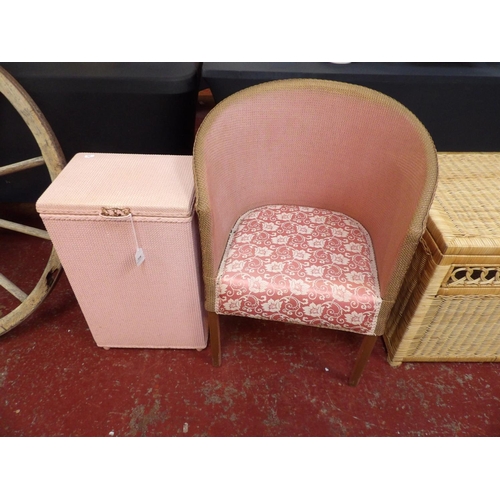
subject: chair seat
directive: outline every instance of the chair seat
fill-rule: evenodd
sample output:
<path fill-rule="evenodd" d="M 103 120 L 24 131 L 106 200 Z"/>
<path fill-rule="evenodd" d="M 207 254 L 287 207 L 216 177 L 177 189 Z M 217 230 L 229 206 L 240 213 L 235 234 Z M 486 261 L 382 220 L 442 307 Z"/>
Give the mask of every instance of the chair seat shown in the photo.
<path fill-rule="evenodd" d="M 216 282 L 216 312 L 225 315 L 235 315 L 350 331 L 373 336 L 382 300 L 380 295 L 374 254 L 370 237 L 362 225 L 353 219 L 343 214 L 322 209 L 287 205 L 271 205 L 248 211 L 235 225 L 227 244 Z"/>

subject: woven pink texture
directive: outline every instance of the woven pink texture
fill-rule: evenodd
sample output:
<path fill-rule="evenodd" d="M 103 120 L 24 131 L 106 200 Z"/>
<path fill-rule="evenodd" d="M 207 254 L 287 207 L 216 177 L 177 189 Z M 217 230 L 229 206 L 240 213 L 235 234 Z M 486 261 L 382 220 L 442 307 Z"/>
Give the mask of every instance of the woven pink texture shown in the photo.
<path fill-rule="evenodd" d="M 373 335 L 381 302 L 372 246 L 369 236 L 361 225 L 345 215 L 325 210 L 293 206 L 267 206 L 250 211 L 241 218 L 235 227 L 228 243 L 217 279 L 216 290 L 216 313 L 229 315 L 234 314 L 256 318 L 297 323 L 327 328 L 339 329 Z"/>
<path fill-rule="evenodd" d="M 343 213 L 360 222 L 370 234 L 375 251 L 382 297 L 388 284 L 426 181 L 428 155 L 422 134 L 397 107 L 347 94 L 337 94 L 316 89 L 294 89 L 276 90 L 270 89 L 245 99 L 234 98 L 221 112 L 209 117 L 202 141 L 198 141 L 196 152 L 202 157 L 208 200 L 211 210 L 211 234 L 213 242 L 213 267 L 217 270 L 231 228 L 240 215 L 253 208 L 271 204 L 291 204 L 322 208 Z"/>
<path fill-rule="evenodd" d="M 182 157 L 135 155 L 96 155 L 90 159 L 78 154 L 39 200 L 37 206 L 94 338 L 99 347 L 203 348 L 207 345 L 207 327 L 202 301 L 198 231 L 192 208 L 193 188 L 191 157 Z M 99 214 L 101 205 L 132 209 L 132 217 L 104 217 Z M 136 242 L 144 250 L 145 260 L 139 267 L 135 262 Z M 92 160 L 86 176 L 83 160 Z M 85 206 L 86 193 L 90 196 L 89 205 Z M 103 172 L 99 172 L 99 159 L 103 163 Z M 87 215 L 74 215 L 75 209 Z M 82 193 L 78 194 L 77 184 L 82 188 Z M 147 196 L 150 188 L 152 193 L 151 199 Z M 68 199 L 68 207 L 62 203 Z"/>
<path fill-rule="evenodd" d="M 63 214 L 77 214 L 81 215 L 100 214 L 102 207 L 130 207 L 134 215 L 177 217 L 191 217 L 194 198 L 192 166 L 192 155 L 150 155 L 99 153 L 80 153 L 75 155 L 66 168 L 58 176 L 57 184 L 51 184 L 37 202 L 37 209 L 40 213 Z"/>

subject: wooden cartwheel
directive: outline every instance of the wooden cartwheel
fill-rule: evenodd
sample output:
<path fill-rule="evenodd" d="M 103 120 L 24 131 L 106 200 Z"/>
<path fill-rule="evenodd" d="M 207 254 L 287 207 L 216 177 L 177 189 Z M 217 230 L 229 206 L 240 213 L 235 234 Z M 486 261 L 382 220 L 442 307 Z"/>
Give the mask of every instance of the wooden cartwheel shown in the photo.
<path fill-rule="evenodd" d="M 47 169 L 52 182 L 66 164 L 64 155 L 52 130 L 38 107 L 22 87 L 5 69 L 0 66 L 0 91 L 7 99 L 23 119 L 36 141 L 41 152 L 41 156 L 4 166 L 0 166 L 0 176 L 44 165 Z M 0 336 L 17 326 L 31 314 L 42 303 L 53 287 L 61 271 L 61 265 L 58 257 L 53 247 L 52 248 L 47 263 L 38 282 L 29 294 L 22 290 L 5 276 L 0 273 L 0 286 L 4 288 L 21 302 L 18 306 L 0 318 Z M 21 224 L 0 219 L 0 228 L 11 230 L 47 240 L 51 239 L 46 231 Z"/>

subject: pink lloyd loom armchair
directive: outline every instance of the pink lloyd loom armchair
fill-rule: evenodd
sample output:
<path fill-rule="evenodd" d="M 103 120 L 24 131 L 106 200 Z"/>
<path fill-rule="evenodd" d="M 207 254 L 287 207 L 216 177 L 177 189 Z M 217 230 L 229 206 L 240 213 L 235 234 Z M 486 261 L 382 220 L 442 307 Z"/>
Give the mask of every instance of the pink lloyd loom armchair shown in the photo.
<path fill-rule="evenodd" d="M 416 247 L 424 231 L 437 180 L 437 157 L 432 138 L 415 116 L 395 100 L 370 89 L 345 83 L 307 79 L 293 79 L 260 84 L 234 94 L 217 105 L 204 120 L 196 136 L 193 159 L 205 289 L 205 307 L 208 311 L 213 365 L 221 365 L 219 314 L 243 316 L 348 331 L 360 334 L 363 339 L 349 383 L 357 385 L 378 336 L 384 333 L 389 315 Z"/>

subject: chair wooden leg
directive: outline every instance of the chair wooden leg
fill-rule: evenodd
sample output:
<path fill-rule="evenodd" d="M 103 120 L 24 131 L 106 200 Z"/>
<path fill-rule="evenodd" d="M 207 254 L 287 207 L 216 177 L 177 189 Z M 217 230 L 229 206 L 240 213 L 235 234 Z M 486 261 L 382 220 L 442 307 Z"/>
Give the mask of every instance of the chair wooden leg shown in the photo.
<path fill-rule="evenodd" d="M 217 367 L 221 366 L 221 348 L 220 329 L 219 316 L 214 312 L 208 312 L 208 319 L 210 339 L 211 350 L 212 358 L 212 364 Z"/>
<path fill-rule="evenodd" d="M 364 336 L 361 347 L 359 349 L 355 365 L 350 377 L 349 384 L 351 386 L 356 386 L 360 379 L 363 371 L 365 367 L 376 342 L 378 336 Z"/>

